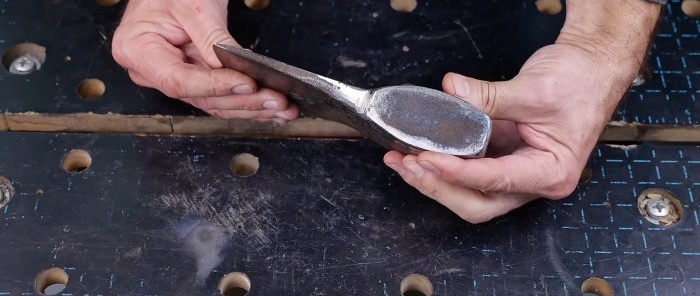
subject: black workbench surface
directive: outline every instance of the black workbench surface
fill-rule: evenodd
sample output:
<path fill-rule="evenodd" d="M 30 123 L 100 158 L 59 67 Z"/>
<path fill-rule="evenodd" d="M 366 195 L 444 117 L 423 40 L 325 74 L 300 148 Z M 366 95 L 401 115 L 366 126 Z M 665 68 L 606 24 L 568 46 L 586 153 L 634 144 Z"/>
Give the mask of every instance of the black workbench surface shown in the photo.
<path fill-rule="evenodd" d="M 409 274 L 422 274 L 431 280 L 435 295 L 579 295 L 582 281 L 596 276 L 609 281 L 617 295 L 697 295 L 700 291 L 700 226 L 696 198 L 700 175 L 700 147 L 690 143 L 676 145 L 642 143 L 630 146 L 598 146 L 591 158 L 592 178 L 564 201 L 537 201 L 492 222 L 473 226 L 406 185 L 380 161 L 385 150 L 366 140 L 309 140 L 48 133 L 45 125 L 34 124 L 37 117 L 88 113 L 145 116 L 165 125 L 163 135 L 172 130 L 174 116 L 205 117 L 202 113 L 153 91 L 135 86 L 110 56 L 110 38 L 124 3 L 106 8 L 89 1 L 0 0 L 0 53 L 20 42 L 34 42 L 47 48 L 47 61 L 38 72 L 22 76 L 0 69 L 0 108 L 6 121 L 1 120 L 0 147 L 0 175 L 11 179 L 17 195 L 0 211 L 0 295 L 32 295 L 37 274 L 53 266 L 63 270 L 71 277 L 62 295 L 217 295 L 217 284 L 224 274 L 237 271 L 247 274 L 252 284 L 250 295 L 400 295 L 399 282 Z M 394 12 L 385 1 L 273 1 L 268 8 L 255 12 L 232 0 L 230 17 L 232 34 L 244 45 L 284 61 L 364 88 L 409 83 L 438 88 L 442 75 L 450 70 L 488 80 L 509 79 L 532 52 L 554 40 L 564 16 L 539 14 L 532 1 L 421 1 L 412 14 Z M 700 93 L 700 22 L 682 15 L 679 0 L 668 4 L 651 54 L 646 84 L 634 88 L 614 119 L 628 122 L 687 125 L 700 123 L 696 100 Z M 648 188 L 663 188 L 677 195 L 685 212 L 679 224 L 661 228 L 646 221 L 637 210 L 637 197 Z M 228 163 L 237 153 L 250 153 L 260 158 L 260 170 L 249 178 L 233 176 Z M 84 149 L 93 159 L 87 170 L 71 174 L 62 168 L 61 158 L 72 149 Z M 82 100 L 76 93 L 76 85 L 88 77 L 104 80 L 108 91 L 98 100 Z"/>
<path fill-rule="evenodd" d="M 577 295 L 583 280 L 594 276 L 608 279 L 618 295 L 691 295 L 700 290 L 700 234 L 695 194 L 700 176 L 700 147 L 645 145 L 627 150 L 600 145 L 592 159 L 592 180 L 562 202 L 538 201 L 487 224 L 471 225 L 404 184 L 399 177 L 380 163 L 384 149 L 366 141 L 236 140 L 221 138 L 194 138 L 0 133 L 0 172 L 13 180 L 18 194 L 0 213 L 0 293 L 31 293 L 36 273 L 53 265 L 63 268 L 71 276 L 66 292 L 75 295 L 212 295 L 222 274 L 235 271 L 247 273 L 252 282 L 252 295 L 399 295 L 399 281 L 413 272 L 429 277 L 437 295 Z M 687 211 L 680 224 L 667 229 L 648 223 L 637 211 L 637 198 L 642 189 L 663 187 L 678 195 Z M 247 178 L 232 176 L 228 165 L 232 155 L 249 152 L 261 159 L 258 174 Z M 74 148 L 90 151 L 92 165 L 82 173 L 66 173 L 60 165 L 63 155 Z"/>

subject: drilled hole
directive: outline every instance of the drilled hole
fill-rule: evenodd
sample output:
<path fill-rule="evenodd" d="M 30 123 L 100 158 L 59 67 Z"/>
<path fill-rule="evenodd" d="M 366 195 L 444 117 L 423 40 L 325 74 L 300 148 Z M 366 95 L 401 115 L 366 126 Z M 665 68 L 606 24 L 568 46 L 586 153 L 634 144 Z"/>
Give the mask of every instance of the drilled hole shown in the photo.
<path fill-rule="evenodd" d="M 675 194 L 667 190 L 659 188 L 651 188 L 642 192 L 638 198 L 638 209 L 641 215 L 648 221 L 656 225 L 663 226 L 669 226 L 678 223 L 681 219 L 683 215 L 683 208 L 682 204 Z"/>
<path fill-rule="evenodd" d="M 612 288 L 608 282 L 603 279 L 595 277 L 592 277 L 587 279 L 582 283 L 581 290 L 582 293 L 587 296 L 594 296 L 592 295 L 601 296 L 612 296 L 613 294 Z"/>
<path fill-rule="evenodd" d="M 68 283 L 69 277 L 67 273 L 63 269 L 54 267 L 43 271 L 38 274 L 35 280 L 35 287 L 36 291 L 42 295 L 57 295 L 61 293 L 66 287 Z"/>
<path fill-rule="evenodd" d="M 561 0 L 536 0 L 535 4 L 538 10 L 539 11 L 544 14 L 549 15 L 554 15 L 558 14 L 562 11 L 563 7 Z"/>
<path fill-rule="evenodd" d="M 265 8 L 270 4 L 270 0 L 244 0 L 245 5 L 249 8 L 255 10 L 260 10 Z"/>
<path fill-rule="evenodd" d="M 408 276 L 401 281 L 400 290 L 402 296 L 431 296 L 433 292 L 433 287 L 431 283 L 428 278 L 422 275 L 414 274 Z"/>
<path fill-rule="evenodd" d="M 87 151 L 79 149 L 73 149 L 64 156 L 62 160 L 62 166 L 65 171 L 71 173 L 78 173 L 84 171 L 89 168 L 92 162 L 92 157 Z"/>
<path fill-rule="evenodd" d="M 580 176 L 580 178 L 578 184 L 585 184 L 589 182 L 590 182 L 593 172 L 592 174 L 592 169 L 589 167 L 585 167 L 582 172 Z"/>
<path fill-rule="evenodd" d="M 103 6 L 113 6 L 119 3 L 122 0 L 96 0 L 97 4 Z"/>
<path fill-rule="evenodd" d="M 259 168 L 259 158 L 251 154 L 246 153 L 242 153 L 233 156 L 229 164 L 229 168 L 234 175 L 240 177 L 248 177 L 252 176 L 256 174 Z"/>
<path fill-rule="evenodd" d="M 415 10 L 417 6 L 417 0 L 391 0 L 390 2 L 390 6 L 395 10 L 399 12 L 411 12 Z"/>
<path fill-rule="evenodd" d="M 0 208 L 2 208 L 9 203 L 14 196 L 15 194 L 15 189 L 12 184 L 12 182 L 8 179 L 2 176 L 0 176 Z"/>
<path fill-rule="evenodd" d="M 3 55 L 2 62 L 5 69 L 13 74 L 24 75 L 32 73 L 35 71 L 40 69 L 46 59 L 46 48 L 42 46 L 32 43 L 20 43 L 9 48 Z"/>
<path fill-rule="evenodd" d="M 695 18 L 700 18 L 700 0 L 684 0 L 681 5 L 681 9 L 683 13 L 690 17 Z"/>
<path fill-rule="evenodd" d="M 251 283 L 249 278 L 245 274 L 238 272 L 233 272 L 224 276 L 219 283 L 218 287 L 221 295 L 228 296 L 244 296 L 248 294 L 251 288 Z"/>
<path fill-rule="evenodd" d="M 106 89 L 105 83 L 98 79 L 94 78 L 89 78 L 91 79 L 86 79 L 81 82 L 78 86 L 76 91 L 79 97 L 83 99 L 90 100 L 94 100 L 98 99 L 105 93 Z"/>

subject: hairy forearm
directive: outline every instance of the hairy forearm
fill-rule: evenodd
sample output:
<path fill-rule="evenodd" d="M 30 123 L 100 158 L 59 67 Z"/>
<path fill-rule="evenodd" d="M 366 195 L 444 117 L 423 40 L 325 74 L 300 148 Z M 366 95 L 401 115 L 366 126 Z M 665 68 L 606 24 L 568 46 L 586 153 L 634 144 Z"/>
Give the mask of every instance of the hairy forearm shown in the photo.
<path fill-rule="evenodd" d="M 574 45 L 591 52 L 600 57 L 602 62 L 609 65 L 611 71 L 615 71 L 618 78 L 624 81 L 633 79 L 644 61 L 660 14 L 661 6 L 656 4 L 641 0 L 568 0 L 566 21 L 559 37 L 557 43 Z"/>

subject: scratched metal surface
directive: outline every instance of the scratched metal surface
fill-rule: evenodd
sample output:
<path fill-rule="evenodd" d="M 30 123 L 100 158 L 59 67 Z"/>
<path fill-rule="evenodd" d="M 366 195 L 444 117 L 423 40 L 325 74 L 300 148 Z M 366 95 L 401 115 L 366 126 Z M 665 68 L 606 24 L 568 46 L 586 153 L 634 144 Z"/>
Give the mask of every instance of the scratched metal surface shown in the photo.
<path fill-rule="evenodd" d="M 590 276 L 604 277 L 613 285 L 616 295 L 696 295 L 700 290 L 700 255 L 697 192 L 700 176 L 700 146 L 643 145 L 629 150 L 600 146 L 592 158 L 593 179 L 565 200 L 557 202 L 538 201 L 492 222 L 476 226 L 464 222 L 447 210 L 404 185 L 397 176 L 380 163 L 383 149 L 368 141 L 235 140 L 220 138 L 152 137 L 24 133 L 0 133 L 0 174 L 11 179 L 19 193 L 0 213 L 0 295 L 32 295 L 32 282 L 39 271 L 54 266 L 65 269 L 71 278 L 63 295 L 215 295 L 218 280 L 227 272 L 243 271 L 252 279 L 252 295 L 399 295 L 399 281 L 412 272 L 429 276 L 437 295 L 577 295 L 580 284 Z M 637 196 L 644 188 L 663 187 L 677 194 L 688 212 L 679 226 L 667 229 L 655 227 L 641 218 L 635 206 Z M 245 151 L 261 158 L 259 174 L 246 178 L 234 177 L 227 168 L 230 157 Z M 66 151 L 76 148 L 89 150 L 94 161 L 86 172 L 71 174 L 63 171 L 59 162 Z"/>

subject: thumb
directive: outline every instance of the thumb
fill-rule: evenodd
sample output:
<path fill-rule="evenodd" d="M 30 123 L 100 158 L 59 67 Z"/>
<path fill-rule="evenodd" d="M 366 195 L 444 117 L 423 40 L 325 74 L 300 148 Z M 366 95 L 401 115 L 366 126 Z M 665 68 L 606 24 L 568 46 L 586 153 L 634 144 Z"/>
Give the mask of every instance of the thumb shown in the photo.
<path fill-rule="evenodd" d="M 495 119 L 515 120 L 508 111 L 514 110 L 512 103 L 511 81 L 501 82 L 494 82 L 484 81 L 468 77 L 453 73 L 447 73 L 443 79 L 442 85 L 445 92 L 461 98 L 483 112 Z"/>
<path fill-rule="evenodd" d="M 197 7 L 195 11 L 189 10 L 184 12 L 180 11 L 176 17 L 200 53 L 202 57 L 209 67 L 214 68 L 221 68 L 222 65 L 216 56 L 213 49 L 213 45 L 218 44 L 225 44 L 241 47 L 230 34 L 227 28 L 227 9 L 225 5 L 221 7 L 214 1 L 192 1 L 203 3 Z"/>

